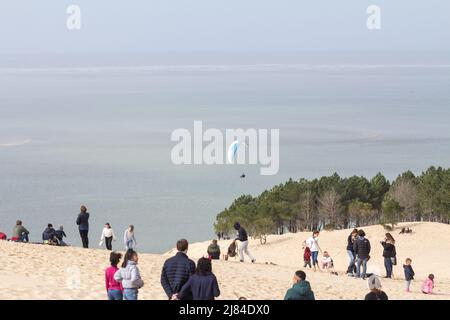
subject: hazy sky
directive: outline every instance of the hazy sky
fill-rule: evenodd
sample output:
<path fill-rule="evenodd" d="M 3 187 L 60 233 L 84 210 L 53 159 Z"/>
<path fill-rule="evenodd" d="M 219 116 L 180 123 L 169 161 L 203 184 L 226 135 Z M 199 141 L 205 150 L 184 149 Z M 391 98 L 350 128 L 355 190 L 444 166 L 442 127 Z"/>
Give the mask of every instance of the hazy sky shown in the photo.
<path fill-rule="evenodd" d="M 363 50 L 388 51 L 450 51 L 450 0 L 345 0 L 341 1 L 335 0 L 138 0 L 131 1 L 119 0 L 1 0 L 0 5 L 0 53 L 27 54 L 52 52 L 61 53 L 199 51 L 359 51 Z M 69 31 L 66 27 L 66 7 L 71 4 L 78 4 L 82 11 L 82 26 L 80 31 Z M 367 7 L 373 3 L 381 7 L 381 30 L 369 31 L 366 26 Z"/>

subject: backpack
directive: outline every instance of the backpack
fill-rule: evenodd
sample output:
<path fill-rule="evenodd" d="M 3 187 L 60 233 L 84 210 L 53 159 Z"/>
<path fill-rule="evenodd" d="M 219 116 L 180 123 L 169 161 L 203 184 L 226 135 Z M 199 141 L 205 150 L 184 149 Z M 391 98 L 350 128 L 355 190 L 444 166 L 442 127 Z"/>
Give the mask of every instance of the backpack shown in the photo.
<path fill-rule="evenodd" d="M 228 249 L 227 253 L 228 257 L 235 257 L 237 254 L 237 247 L 235 242 L 232 242 L 228 248 Z"/>
<path fill-rule="evenodd" d="M 0 233 L 0 240 L 6 240 L 7 238 L 6 234 L 5 234 L 1 232 Z"/>

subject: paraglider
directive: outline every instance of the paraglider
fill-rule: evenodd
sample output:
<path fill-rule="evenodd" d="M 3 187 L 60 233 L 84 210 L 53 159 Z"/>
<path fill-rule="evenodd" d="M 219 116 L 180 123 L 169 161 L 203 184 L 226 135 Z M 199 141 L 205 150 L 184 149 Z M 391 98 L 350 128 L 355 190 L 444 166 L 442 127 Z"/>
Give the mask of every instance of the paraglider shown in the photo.
<path fill-rule="evenodd" d="M 239 177 L 241 178 L 245 178 L 246 177 L 245 173 L 241 173 L 243 174 Z"/>
<path fill-rule="evenodd" d="M 240 144 L 238 140 L 235 140 L 230 146 L 228 150 L 227 157 L 229 163 L 234 163 L 235 159 L 236 160 L 238 148 L 239 148 L 239 144 Z"/>

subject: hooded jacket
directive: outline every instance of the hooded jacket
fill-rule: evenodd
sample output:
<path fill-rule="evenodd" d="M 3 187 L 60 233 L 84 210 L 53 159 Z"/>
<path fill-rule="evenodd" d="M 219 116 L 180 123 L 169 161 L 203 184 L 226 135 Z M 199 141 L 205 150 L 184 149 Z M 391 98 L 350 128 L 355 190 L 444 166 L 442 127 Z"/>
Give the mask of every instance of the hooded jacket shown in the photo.
<path fill-rule="evenodd" d="M 411 265 L 403 265 L 405 277 L 405 280 L 408 281 L 413 280 L 415 274 Z"/>
<path fill-rule="evenodd" d="M 42 235 L 42 239 L 43 241 L 47 241 L 51 240 L 56 236 L 56 232 L 54 228 L 51 228 L 47 227 L 44 231 Z"/>
<path fill-rule="evenodd" d="M 353 246 L 354 252 L 358 258 L 363 259 L 368 259 L 370 253 L 371 247 L 370 243 L 368 239 L 364 237 L 358 236 Z"/>
<path fill-rule="evenodd" d="M 128 261 L 126 268 L 121 268 L 114 274 L 114 278 L 117 282 L 121 282 L 124 289 L 139 289 L 143 287 L 144 283 L 141 278 L 139 270 L 135 261 Z"/>
<path fill-rule="evenodd" d="M 311 289 L 310 284 L 308 281 L 304 280 L 293 285 L 293 287 L 288 290 L 284 298 L 284 300 L 315 300 L 315 297 L 313 292 Z"/>
<path fill-rule="evenodd" d="M 248 236 L 246 231 L 239 223 L 235 223 L 234 227 L 238 232 L 238 237 L 234 240 L 240 240 L 238 241 L 244 242 L 248 240 Z"/>

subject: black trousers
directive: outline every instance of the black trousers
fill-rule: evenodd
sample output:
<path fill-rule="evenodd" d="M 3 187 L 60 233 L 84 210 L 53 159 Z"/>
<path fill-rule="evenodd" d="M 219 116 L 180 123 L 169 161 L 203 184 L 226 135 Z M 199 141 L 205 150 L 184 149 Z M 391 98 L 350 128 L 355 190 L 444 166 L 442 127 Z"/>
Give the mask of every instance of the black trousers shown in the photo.
<path fill-rule="evenodd" d="M 83 248 L 88 248 L 89 246 L 88 234 L 88 230 L 79 230 L 80 235 L 82 242 Z"/>
<path fill-rule="evenodd" d="M 105 242 L 107 250 L 113 251 L 112 250 L 112 243 L 113 237 L 105 237 Z"/>

